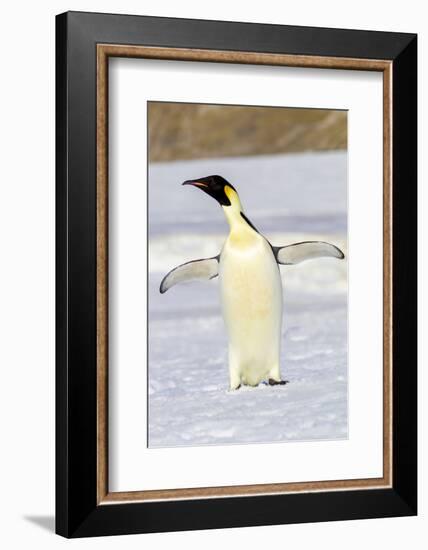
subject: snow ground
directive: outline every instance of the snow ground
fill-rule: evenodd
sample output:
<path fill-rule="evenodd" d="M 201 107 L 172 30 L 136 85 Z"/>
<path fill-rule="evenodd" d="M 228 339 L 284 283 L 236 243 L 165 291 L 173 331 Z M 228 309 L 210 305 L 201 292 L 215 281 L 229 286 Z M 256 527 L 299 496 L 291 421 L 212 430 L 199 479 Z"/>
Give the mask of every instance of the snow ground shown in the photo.
<path fill-rule="evenodd" d="M 196 189 L 183 188 L 178 184 L 186 179 L 216 173 L 221 174 L 238 188 L 247 214 L 259 230 L 275 245 L 315 239 L 326 240 L 339 246 L 347 253 L 346 230 L 346 153 L 336 152 L 262 157 L 215 159 L 156 164 L 150 167 L 149 192 L 149 447 L 237 444 L 305 440 L 340 439 L 347 438 L 347 261 L 321 259 L 294 266 L 281 266 L 284 289 L 284 308 L 282 350 L 282 377 L 290 382 L 286 386 L 246 388 L 233 392 L 228 391 L 227 338 L 220 311 L 218 280 L 177 285 L 162 296 L 159 292 L 159 284 L 164 274 L 176 265 L 185 261 L 218 253 L 227 231 L 222 212 L 210 198 Z"/>

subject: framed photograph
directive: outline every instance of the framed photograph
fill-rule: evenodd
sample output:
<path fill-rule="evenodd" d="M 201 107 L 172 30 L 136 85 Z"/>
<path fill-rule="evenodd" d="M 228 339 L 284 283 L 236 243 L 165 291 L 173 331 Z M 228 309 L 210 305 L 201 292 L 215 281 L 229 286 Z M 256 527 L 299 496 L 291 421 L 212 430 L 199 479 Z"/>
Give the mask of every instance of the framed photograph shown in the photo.
<path fill-rule="evenodd" d="M 70 12 L 56 16 L 57 216 L 56 526 L 58 535 L 75 537 L 416 515 L 417 511 L 416 246 L 416 97 L 417 37 L 409 34 Z"/>

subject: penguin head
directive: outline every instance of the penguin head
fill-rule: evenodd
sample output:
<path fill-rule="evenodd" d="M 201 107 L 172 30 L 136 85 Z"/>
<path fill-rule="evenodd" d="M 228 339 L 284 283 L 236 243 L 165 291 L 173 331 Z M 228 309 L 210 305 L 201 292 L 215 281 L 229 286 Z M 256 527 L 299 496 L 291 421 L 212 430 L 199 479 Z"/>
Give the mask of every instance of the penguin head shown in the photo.
<path fill-rule="evenodd" d="M 231 206 L 231 199 L 238 196 L 234 187 L 225 179 L 221 176 L 217 175 L 213 175 L 186 181 L 181 185 L 192 185 L 200 189 L 218 201 L 221 206 Z"/>

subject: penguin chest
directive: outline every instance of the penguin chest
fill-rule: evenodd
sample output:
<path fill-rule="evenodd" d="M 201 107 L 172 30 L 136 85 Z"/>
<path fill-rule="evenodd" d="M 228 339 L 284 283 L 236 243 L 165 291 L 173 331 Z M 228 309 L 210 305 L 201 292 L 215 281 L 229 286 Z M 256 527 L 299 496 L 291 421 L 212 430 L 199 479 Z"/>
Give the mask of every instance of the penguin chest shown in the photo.
<path fill-rule="evenodd" d="M 244 242 L 235 241 L 230 236 L 226 242 L 221 255 L 219 270 L 222 308 L 230 343 L 241 356 L 246 353 L 253 358 L 266 356 L 267 350 L 277 347 L 281 329 L 282 309 L 282 287 L 279 269 L 269 243 L 261 235 L 257 234 Z"/>

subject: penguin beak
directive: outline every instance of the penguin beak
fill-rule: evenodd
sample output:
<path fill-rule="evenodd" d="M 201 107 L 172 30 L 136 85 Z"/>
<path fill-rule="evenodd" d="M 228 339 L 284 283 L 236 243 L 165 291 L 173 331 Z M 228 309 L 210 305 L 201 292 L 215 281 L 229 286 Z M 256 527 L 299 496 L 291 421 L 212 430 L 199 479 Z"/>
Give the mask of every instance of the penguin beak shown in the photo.
<path fill-rule="evenodd" d="M 209 186 L 207 183 L 199 182 L 195 180 L 187 180 L 183 182 L 182 185 L 190 185 L 204 189 L 204 188 L 208 188 Z"/>
<path fill-rule="evenodd" d="M 214 198 L 216 198 L 212 188 L 211 187 L 208 181 L 204 181 L 204 179 L 199 179 L 201 180 L 190 180 L 184 181 L 182 185 L 190 185 L 198 188 Z"/>
<path fill-rule="evenodd" d="M 182 185 L 190 185 L 198 188 L 216 200 L 221 206 L 226 205 L 230 205 L 230 202 L 224 191 L 225 185 L 227 182 L 218 176 L 209 176 L 190 180 L 183 181 Z"/>

